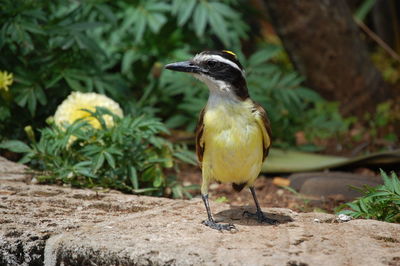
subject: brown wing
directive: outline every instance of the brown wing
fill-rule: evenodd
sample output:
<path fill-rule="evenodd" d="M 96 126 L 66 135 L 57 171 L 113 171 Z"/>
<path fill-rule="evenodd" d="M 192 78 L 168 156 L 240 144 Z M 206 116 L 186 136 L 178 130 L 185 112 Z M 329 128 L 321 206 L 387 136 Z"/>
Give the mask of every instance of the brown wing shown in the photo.
<path fill-rule="evenodd" d="M 204 125 L 203 121 L 205 110 L 205 108 L 203 108 L 200 114 L 198 122 L 196 128 L 196 152 L 200 167 L 202 167 L 202 165 L 204 150 L 205 147 L 204 142 L 202 137 L 203 135 Z"/>
<path fill-rule="evenodd" d="M 271 129 L 270 122 L 267 115 L 266 111 L 264 110 L 262 106 L 255 102 L 253 102 L 254 104 L 253 113 L 255 116 L 256 120 L 260 127 L 263 133 L 263 161 L 264 161 L 268 154 L 271 143 L 272 134 Z"/>

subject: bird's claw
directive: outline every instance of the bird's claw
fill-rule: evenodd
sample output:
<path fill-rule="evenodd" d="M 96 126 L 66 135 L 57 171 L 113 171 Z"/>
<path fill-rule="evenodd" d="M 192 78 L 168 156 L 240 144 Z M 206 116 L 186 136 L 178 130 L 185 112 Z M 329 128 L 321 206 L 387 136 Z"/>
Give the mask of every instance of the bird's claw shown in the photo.
<path fill-rule="evenodd" d="M 209 220 L 205 220 L 201 223 L 213 229 L 215 229 L 219 231 L 235 231 L 237 230 L 235 226 L 236 225 L 230 224 L 232 223 L 226 224 L 221 224 L 214 222 L 216 221 Z"/>
<path fill-rule="evenodd" d="M 278 220 L 272 219 L 265 216 L 263 212 L 259 211 L 256 211 L 256 213 L 252 213 L 247 211 L 244 211 L 242 215 L 250 218 L 254 218 L 260 223 L 267 223 L 272 225 L 276 225 L 279 223 Z"/>

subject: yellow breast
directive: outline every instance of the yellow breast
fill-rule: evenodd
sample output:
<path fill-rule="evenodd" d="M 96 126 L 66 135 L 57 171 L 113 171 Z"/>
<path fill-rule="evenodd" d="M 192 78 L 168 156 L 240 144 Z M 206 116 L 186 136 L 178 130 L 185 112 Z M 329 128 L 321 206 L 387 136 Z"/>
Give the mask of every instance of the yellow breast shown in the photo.
<path fill-rule="evenodd" d="M 221 104 L 213 108 L 207 109 L 204 116 L 204 130 L 203 137 L 205 149 L 202 166 L 203 170 L 203 178 L 212 179 L 222 182 L 245 183 L 252 184 L 257 177 L 260 171 L 262 163 L 263 147 L 262 132 L 251 111 L 251 102 L 229 103 Z"/>

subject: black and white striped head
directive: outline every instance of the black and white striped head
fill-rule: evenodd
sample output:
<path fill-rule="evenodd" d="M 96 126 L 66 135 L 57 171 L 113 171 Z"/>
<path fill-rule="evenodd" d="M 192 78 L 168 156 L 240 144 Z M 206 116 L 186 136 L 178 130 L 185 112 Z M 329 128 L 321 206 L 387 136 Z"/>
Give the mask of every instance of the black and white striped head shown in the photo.
<path fill-rule="evenodd" d="M 211 92 L 229 96 L 233 95 L 242 100 L 248 99 L 248 92 L 246 84 L 245 73 L 242 66 L 233 52 L 227 51 L 223 51 L 205 51 L 198 54 L 195 57 L 188 61 L 174 63 L 166 65 L 165 68 L 171 70 L 190 73 L 195 77 L 204 82 L 209 88 Z"/>

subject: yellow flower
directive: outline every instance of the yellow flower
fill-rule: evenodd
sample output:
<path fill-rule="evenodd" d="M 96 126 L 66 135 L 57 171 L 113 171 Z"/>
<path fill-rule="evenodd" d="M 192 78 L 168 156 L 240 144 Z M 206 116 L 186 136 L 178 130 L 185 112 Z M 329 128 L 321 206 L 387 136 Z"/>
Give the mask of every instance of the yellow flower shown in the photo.
<path fill-rule="evenodd" d="M 72 92 L 58 107 L 54 116 L 54 121 L 57 125 L 61 126 L 64 124 L 71 124 L 75 121 L 79 119 L 84 119 L 90 123 L 93 127 L 98 129 L 102 127 L 101 126 L 97 119 L 91 116 L 91 114 L 81 109 L 86 109 L 94 112 L 96 107 L 101 107 L 106 108 L 113 113 L 119 117 L 123 117 L 123 112 L 118 103 L 109 98 L 104 95 L 99 94 L 95 93 L 90 93 Z M 103 118 L 107 126 L 108 127 L 113 126 L 114 122 L 112 116 L 108 115 L 104 115 Z"/>
<path fill-rule="evenodd" d="M 2 89 L 6 91 L 10 90 L 8 86 L 12 85 L 13 81 L 13 74 L 11 73 L 7 73 L 7 71 L 0 71 L 0 90 Z"/>

